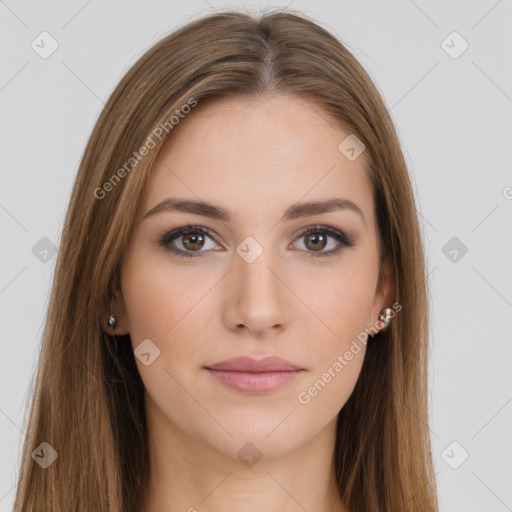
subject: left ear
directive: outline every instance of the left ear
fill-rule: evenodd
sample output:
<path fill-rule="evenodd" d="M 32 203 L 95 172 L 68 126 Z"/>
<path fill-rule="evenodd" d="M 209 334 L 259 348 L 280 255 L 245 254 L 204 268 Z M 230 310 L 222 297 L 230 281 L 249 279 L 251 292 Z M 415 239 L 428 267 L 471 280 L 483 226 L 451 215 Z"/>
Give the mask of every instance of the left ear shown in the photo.
<path fill-rule="evenodd" d="M 382 309 L 387 307 L 391 307 L 394 302 L 395 289 L 394 284 L 394 273 L 392 264 L 388 255 L 384 260 L 381 266 L 380 274 L 372 307 L 371 315 L 372 315 L 370 320 L 372 324 L 376 322 Z"/>

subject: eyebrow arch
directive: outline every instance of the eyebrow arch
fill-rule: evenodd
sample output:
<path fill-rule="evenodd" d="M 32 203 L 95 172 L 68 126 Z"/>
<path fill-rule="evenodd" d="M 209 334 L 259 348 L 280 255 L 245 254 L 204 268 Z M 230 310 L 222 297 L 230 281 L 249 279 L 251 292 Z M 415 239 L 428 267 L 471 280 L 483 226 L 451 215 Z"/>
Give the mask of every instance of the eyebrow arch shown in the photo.
<path fill-rule="evenodd" d="M 199 201 L 187 199 L 171 198 L 166 198 L 146 213 L 143 218 L 145 219 L 163 211 L 176 211 L 194 214 L 211 218 L 227 222 L 231 219 L 231 211 L 225 208 L 203 201 Z M 282 218 L 286 221 L 293 220 L 304 217 L 312 216 L 339 210 L 350 210 L 358 214 L 366 225 L 364 214 L 358 205 L 348 199 L 336 198 L 325 200 L 302 203 L 298 203 L 290 206 L 284 213 Z"/>

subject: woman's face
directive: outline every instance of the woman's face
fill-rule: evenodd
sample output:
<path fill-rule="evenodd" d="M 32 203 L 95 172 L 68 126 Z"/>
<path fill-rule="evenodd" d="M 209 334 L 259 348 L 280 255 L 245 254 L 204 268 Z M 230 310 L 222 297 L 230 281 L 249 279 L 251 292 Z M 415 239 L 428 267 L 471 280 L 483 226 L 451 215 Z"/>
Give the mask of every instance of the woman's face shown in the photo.
<path fill-rule="evenodd" d="M 375 325 L 380 309 L 393 303 L 389 280 L 379 279 L 378 235 L 371 187 L 363 171 L 364 152 L 356 159 L 349 140 L 339 146 L 349 134 L 328 122 L 318 107 L 295 96 L 283 95 L 251 102 L 223 98 L 198 107 L 177 126 L 150 173 L 129 248 L 123 258 L 121 272 L 121 296 L 117 305 L 119 332 L 129 332 L 136 355 L 136 363 L 146 389 L 146 412 L 158 428 L 233 458 L 242 456 L 239 452 L 250 440 L 263 458 L 274 458 L 296 450 L 332 425 L 350 395 L 359 376 L 365 352 L 365 329 Z M 240 355 L 259 360 L 271 355 L 295 364 L 302 371 L 265 373 L 213 372 L 206 368 Z M 318 207 L 302 208 L 303 204 L 348 200 L 356 207 Z M 182 209 L 162 208 L 148 215 L 159 203 L 169 199 L 185 202 Z M 190 224 L 187 234 L 174 231 Z M 316 233 L 303 234 L 317 225 Z"/>

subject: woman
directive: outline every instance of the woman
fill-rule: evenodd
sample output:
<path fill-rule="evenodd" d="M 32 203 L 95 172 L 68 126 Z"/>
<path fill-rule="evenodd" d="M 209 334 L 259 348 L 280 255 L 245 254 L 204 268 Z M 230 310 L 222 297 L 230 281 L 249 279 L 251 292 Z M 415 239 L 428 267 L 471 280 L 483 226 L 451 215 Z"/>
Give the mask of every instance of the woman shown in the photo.
<path fill-rule="evenodd" d="M 198 19 L 158 42 L 131 68 L 110 97 L 90 137 L 74 185 L 57 262 L 15 504 L 18 511 L 262 511 L 438 511 L 428 432 L 427 395 L 428 314 L 424 256 L 409 176 L 396 133 L 381 98 L 366 71 L 338 40 L 305 16 L 285 12 L 269 13 L 258 20 L 245 13 L 225 12 Z"/>

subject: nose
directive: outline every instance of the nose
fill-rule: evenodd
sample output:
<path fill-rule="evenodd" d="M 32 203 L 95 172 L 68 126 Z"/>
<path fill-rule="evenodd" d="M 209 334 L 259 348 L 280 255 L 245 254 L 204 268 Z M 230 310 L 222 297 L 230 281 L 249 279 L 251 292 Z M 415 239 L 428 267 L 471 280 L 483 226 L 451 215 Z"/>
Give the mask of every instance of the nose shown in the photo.
<path fill-rule="evenodd" d="M 263 337 L 281 332 L 288 324 L 290 300 L 293 295 L 286 285 L 286 278 L 276 259 L 269 250 L 264 250 L 257 259 L 249 263 L 240 256 L 236 255 L 233 263 L 234 267 L 229 273 L 228 279 L 225 284 L 226 296 L 224 314 L 225 325 L 230 329 L 240 331 L 246 330 L 256 337 Z"/>

